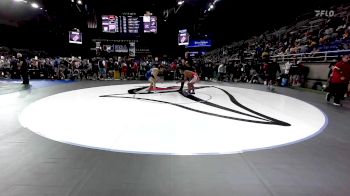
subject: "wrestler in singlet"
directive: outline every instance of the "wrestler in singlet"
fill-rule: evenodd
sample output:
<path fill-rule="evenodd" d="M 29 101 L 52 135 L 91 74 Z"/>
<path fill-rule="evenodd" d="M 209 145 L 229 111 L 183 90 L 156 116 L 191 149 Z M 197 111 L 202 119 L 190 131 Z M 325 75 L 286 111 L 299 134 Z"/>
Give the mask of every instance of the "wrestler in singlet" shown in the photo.
<path fill-rule="evenodd" d="M 156 88 L 156 83 L 158 79 L 158 77 L 159 69 L 157 68 L 153 68 L 151 69 L 147 72 L 145 76 L 150 83 L 149 91 L 150 93 L 152 89 Z"/>
<path fill-rule="evenodd" d="M 188 84 L 188 93 L 193 94 L 195 94 L 194 90 L 195 88 L 194 89 L 194 84 L 198 82 L 199 81 L 199 77 L 197 73 L 192 71 L 187 70 L 185 71 L 184 72 L 184 80 L 187 81 L 185 80 L 189 81 Z"/>

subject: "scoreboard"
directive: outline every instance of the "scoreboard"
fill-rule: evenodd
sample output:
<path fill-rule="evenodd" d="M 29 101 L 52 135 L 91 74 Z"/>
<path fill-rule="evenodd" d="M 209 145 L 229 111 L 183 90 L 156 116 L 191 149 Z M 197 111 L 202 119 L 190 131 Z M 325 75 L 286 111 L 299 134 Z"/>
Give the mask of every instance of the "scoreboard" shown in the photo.
<path fill-rule="evenodd" d="M 118 33 L 120 32 L 119 20 L 117 16 L 111 15 L 105 15 L 103 16 L 102 17 L 102 24 L 103 32 Z"/>
<path fill-rule="evenodd" d="M 179 30 L 178 39 L 178 44 L 179 46 L 184 45 L 186 46 L 190 44 L 189 43 L 190 36 L 187 30 L 188 29 L 182 29 L 184 30 Z"/>
<path fill-rule="evenodd" d="M 126 17 L 127 19 L 127 25 L 126 29 L 128 30 L 128 33 L 139 33 L 140 29 L 140 18 L 138 17 L 132 16 L 128 16 Z M 124 17 L 126 16 L 121 16 Z"/>
<path fill-rule="evenodd" d="M 144 32 L 145 33 L 157 33 L 157 17 L 155 16 L 125 16 L 107 15 L 103 15 L 102 18 L 102 31 L 108 33 L 123 33 L 136 34 Z"/>
<path fill-rule="evenodd" d="M 69 43 L 78 44 L 82 44 L 82 34 L 81 32 L 73 31 L 69 31 Z"/>
<path fill-rule="evenodd" d="M 155 16 L 143 16 L 144 32 L 145 33 L 157 33 L 157 17 Z"/>

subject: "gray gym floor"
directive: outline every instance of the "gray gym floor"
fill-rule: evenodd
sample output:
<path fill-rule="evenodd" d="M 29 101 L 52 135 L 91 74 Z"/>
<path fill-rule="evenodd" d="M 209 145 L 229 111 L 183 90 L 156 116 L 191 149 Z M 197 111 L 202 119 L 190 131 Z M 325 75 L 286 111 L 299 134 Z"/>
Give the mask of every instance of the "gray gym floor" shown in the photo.
<path fill-rule="evenodd" d="M 18 121 L 18 114 L 25 106 L 34 101 L 57 93 L 84 88 L 98 86 L 123 84 L 136 82 L 104 81 L 85 81 L 30 89 L 15 87 L 18 91 L 13 93 L 8 86 L 6 92 L 0 94 L 0 196 L 140 196 L 231 196 L 235 195 L 260 196 L 307 196 L 322 196 L 329 195 L 350 196 L 350 105 L 348 99 L 341 109 L 325 103 L 324 94 L 307 90 L 277 88 L 276 92 L 303 100 L 321 109 L 328 117 L 329 123 L 325 130 L 317 136 L 302 142 L 282 147 L 239 154 L 212 156 L 180 156 L 146 155 L 115 153 L 79 147 L 56 142 L 37 135 L 21 126 Z M 265 87 L 260 85 L 240 84 L 226 84 L 239 87 L 250 88 L 264 91 Z"/>

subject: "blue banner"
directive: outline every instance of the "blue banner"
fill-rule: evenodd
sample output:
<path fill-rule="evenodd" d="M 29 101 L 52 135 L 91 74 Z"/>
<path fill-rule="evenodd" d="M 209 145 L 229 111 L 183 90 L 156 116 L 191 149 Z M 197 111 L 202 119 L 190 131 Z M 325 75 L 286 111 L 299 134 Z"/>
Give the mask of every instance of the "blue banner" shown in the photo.
<path fill-rule="evenodd" d="M 210 40 L 190 40 L 190 42 L 188 46 L 186 47 L 188 48 L 192 48 L 207 47 L 211 47 L 212 45 L 212 41 Z"/>

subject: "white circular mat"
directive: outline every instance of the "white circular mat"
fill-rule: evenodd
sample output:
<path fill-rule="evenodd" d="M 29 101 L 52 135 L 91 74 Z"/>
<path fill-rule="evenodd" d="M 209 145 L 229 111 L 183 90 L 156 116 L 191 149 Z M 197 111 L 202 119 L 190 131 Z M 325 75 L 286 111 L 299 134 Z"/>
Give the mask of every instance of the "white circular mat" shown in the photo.
<path fill-rule="evenodd" d="M 175 84 L 161 84 L 162 89 L 158 93 L 150 94 L 139 94 L 145 90 L 139 90 L 134 94 L 128 94 L 129 90 L 147 86 L 138 84 L 99 87 L 70 91 L 46 97 L 31 104 L 23 110 L 19 117 L 20 122 L 23 126 L 40 135 L 53 140 L 75 145 L 98 149 L 121 152 L 155 154 L 189 155 L 200 154 L 227 154 L 275 147 L 292 143 L 311 137 L 322 130 L 327 122 L 325 115 L 317 108 L 307 103 L 287 96 L 255 90 L 223 86 L 211 86 L 197 85 L 200 87 L 193 96 L 185 96 L 177 92 L 173 91 Z M 165 89 L 171 89 L 168 93 Z"/>

